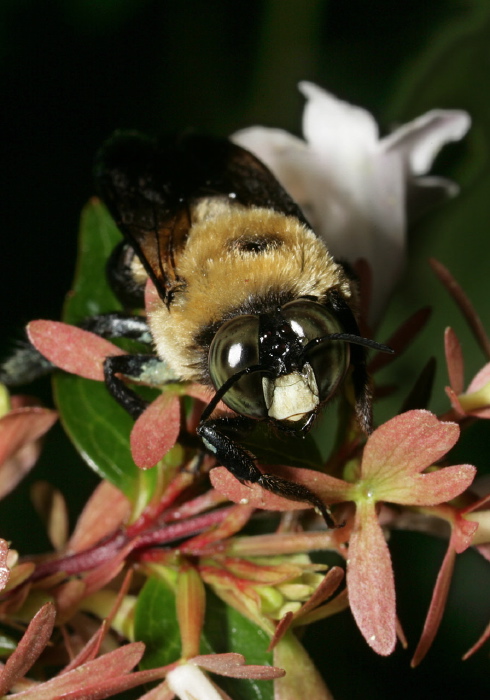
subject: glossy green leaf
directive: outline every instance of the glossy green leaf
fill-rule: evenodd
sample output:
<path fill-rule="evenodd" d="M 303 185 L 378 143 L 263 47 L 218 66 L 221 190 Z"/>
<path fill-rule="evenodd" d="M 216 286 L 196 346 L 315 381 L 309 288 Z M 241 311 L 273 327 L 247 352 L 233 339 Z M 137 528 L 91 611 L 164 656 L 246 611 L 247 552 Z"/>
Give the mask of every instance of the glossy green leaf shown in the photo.
<path fill-rule="evenodd" d="M 156 478 L 156 470 L 139 470 L 132 459 L 129 443 L 129 437 L 133 423 L 132 419 L 114 400 L 109 394 L 103 383 L 88 380 L 72 375 L 58 373 L 54 380 L 55 400 L 60 410 L 60 415 L 64 428 L 78 451 L 93 470 L 118 488 L 131 500 L 141 497 L 141 490 L 146 491 L 146 503 L 151 496 Z"/>
<path fill-rule="evenodd" d="M 53 378 L 55 399 L 64 428 L 79 452 L 94 471 L 120 489 L 129 499 L 147 502 L 151 496 L 156 478 L 155 470 L 141 471 L 134 465 L 128 440 L 134 422 L 108 393 L 104 384 L 59 372 Z M 73 324 L 80 323 L 84 318 L 106 312 L 121 310 L 120 305 L 107 283 L 105 269 L 107 258 L 122 237 L 104 206 L 97 200 L 91 200 L 82 213 L 79 241 L 79 252 L 73 290 L 67 296 L 63 316 L 65 322 Z M 145 495 L 141 499 L 142 489 Z"/>
<path fill-rule="evenodd" d="M 272 653 L 266 651 L 270 640 L 264 631 L 245 618 L 234 609 L 226 605 L 207 589 L 205 633 L 217 652 L 234 652 L 242 654 L 245 658 L 247 664 L 272 665 L 273 661 Z M 217 683 L 232 697 L 238 700 L 274 700 L 273 681 L 241 680 L 220 678 L 216 676 Z"/>
<path fill-rule="evenodd" d="M 154 577 L 148 579 L 139 595 L 135 611 L 134 626 L 136 640 L 145 642 L 146 649 L 145 654 L 140 664 L 140 668 L 147 669 L 167 665 L 179 659 L 181 654 L 180 633 L 177 620 L 175 602 L 175 594 L 167 583 L 158 578 Z"/>
<path fill-rule="evenodd" d="M 62 320 L 67 323 L 76 324 L 88 317 L 102 313 L 121 310 L 121 305 L 108 285 L 106 277 L 106 262 L 113 249 L 121 240 L 121 234 L 104 206 L 99 200 L 93 199 L 86 206 L 82 212 L 79 237 L 77 263 L 72 291 L 68 294 L 64 306 Z"/>
<path fill-rule="evenodd" d="M 175 607 L 175 595 L 167 583 L 157 578 L 149 578 L 139 596 L 135 612 L 135 639 L 145 642 L 146 652 L 140 667 L 146 669 L 166 665 L 179 659 L 181 651 L 180 636 Z M 247 664 L 272 665 L 272 654 L 266 652 L 269 641 L 265 633 L 217 598 L 210 590 L 206 588 L 206 615 L 200 650 L 201 654 L 236 652 L 244 655 Z M 215 682 L 236 700 L 273 700 L 273 681 L 239 680 L 215 676 Z"/>

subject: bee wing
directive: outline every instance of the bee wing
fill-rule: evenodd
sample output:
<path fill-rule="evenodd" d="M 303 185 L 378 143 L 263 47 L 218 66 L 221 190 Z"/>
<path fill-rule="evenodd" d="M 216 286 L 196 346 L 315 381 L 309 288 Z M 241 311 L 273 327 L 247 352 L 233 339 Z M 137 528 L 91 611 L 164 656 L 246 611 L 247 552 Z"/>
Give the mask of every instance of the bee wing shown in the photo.
<path fill-rule="evenodd" d="M 95 174 L 98 191 L 122 231 L 136 251 L 163 300 L 169 304 L 173 290 L 179 283 L 175 262 L 179 252 L 185 245 L 191 225 L 191 214 L 193 205 L 202 197 L 224 196 L 243 205 L 268 208 L 293 216 L 308 225 L 302 212 L 277 181 L 267 167 L 249 152 L 228 140 L 192 135 L 187 135 L 173 141 L 155 141 L 131 132 L 118 132 L 105 144 L 97 158 Z"/>
<path fill-rule="evenodd" d="M 168 300 L 172 288 L 178 283 L 174 259 L 177 251 L 184 245 L 190 226 L 189 211 L 184 202 L 179 198 L 178 187 L 174 186 L 172 178 L 173 162 L 169 157 L 162 161 L 162 149 L 152 140 L 131 132 L 117 132 L 103 147 L 97 157 L 95 169 L 95 179 L 98 192 L 114 218 L 116 223 L 138 255 L 163 300 Z"/>
<path fill-rule="evenodd" d="M 200 197 L 213 196 L 227 196 L 245 206 L 269 208 L 296 218 L 309 227 L 310 226 L 299 206 L 290 197 L 267 167 L 250 152 L 226 139 L 213 138 L 194 135 L 190 135 L 181 141 L 181 146 L 195 166 L 195 178 L 192 184 L 195 189 L 194 196 Z"/>

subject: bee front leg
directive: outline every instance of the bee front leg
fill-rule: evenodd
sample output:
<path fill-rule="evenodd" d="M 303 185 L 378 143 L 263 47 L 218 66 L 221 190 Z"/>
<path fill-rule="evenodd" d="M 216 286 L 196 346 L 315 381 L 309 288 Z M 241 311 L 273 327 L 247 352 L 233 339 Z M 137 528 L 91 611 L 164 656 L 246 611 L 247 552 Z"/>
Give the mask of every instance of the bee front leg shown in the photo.
<path fill-rule="evenodd" d="M 252 422 L 242 418 L 223 418 L 205 421 L 198 426 L 197 431 L 207 449 L 213 453 L 221 464 L 227 468 L 239 481 L 244 482 L 256 483 L 262 475 L 255 464 L 253 455 L 242 447 L 238 445 L 236 441 L 222 430 L 231 430 L 238 435 L 250 430 L 253 426 Z"/>
<path fill-rule="evenodd" d="M 142 368 L 151 358 L 151 356 L 143 355 L 120 355 L 118 356 L 110 356 L 105 359 L 103 368 L 106 387 L 115 400 L 136 420 L 142 414 L 149 404 L 149 402 L 145 400 L 134 391 L 117 375 L 121 374 L 136 381 L 141 374 Z"/>
<path fill-rule="evenodd" d="M 279 496 L 295 501 L 308 503 L 316 509 L 323 517 L 328 528 L 336 527 L 329 508 L 312 492 L 306 487 L 272 474 L 262 473 L 256 465 L 254 456 L 236 443 L 234 439 L 225 434 L 222 430 L 231 429 L 238 432 L 252 429 L 254 422 L 241 418 L 224 418 L 205 421 L 198 427 L 197 432 L 206 446 L 216 457 L 219 462 L 234 476 L 241 482 L 257 483 L 263 488 Z"/>
<path fill-rule="evenodd" d="M 104 360 L 104 378 L 108 391 L 125 410 L 136 420 L 150 404 L 129 387 L 118 375 L 122 375 L 130 381 L 137 382 L 156 388 L 160 388 L 166 384 L 180 381 L 166 364 L 156 356 L 144 354 L 109 356 Z"/>
<path fill-rule="evenodd" d="M 0 364 L 0 381 L 10 387 L 15 387 L 30 383 L 55 370 L 56 366 L 42 355 L 28 340 L 22 340 L 17 346 L 9 357 Z M 133 339 L 146 344 L 152 344 L 151 335 L 146 321 L 141 317 L 118 312 L 113 312 L 90 317 L 81 322 L 79 327 L 105 338 L 114 338 L 123 337 Z"/>

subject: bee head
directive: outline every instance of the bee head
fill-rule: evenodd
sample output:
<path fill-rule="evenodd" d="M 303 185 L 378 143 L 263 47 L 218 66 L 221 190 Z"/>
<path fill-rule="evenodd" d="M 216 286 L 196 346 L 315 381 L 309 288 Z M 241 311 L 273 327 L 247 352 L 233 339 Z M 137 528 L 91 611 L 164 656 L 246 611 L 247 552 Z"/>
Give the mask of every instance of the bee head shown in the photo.
<path fill-rule="evenodd" d="M 345 334 L 334 313 L 319 303 L 304 299 L 287 303 L 272 313 L 239 315 L 225 322 L 214 336 L 209 353 L 209 368 L 211 379 L 222 400 L 237 413 L 255 419 L 268 419 L 293 429 L 300 430 L 310 423 L 318 407 L 334 395 L 349 366 L 350 350 L 348 342 L 340 342 Z"/>

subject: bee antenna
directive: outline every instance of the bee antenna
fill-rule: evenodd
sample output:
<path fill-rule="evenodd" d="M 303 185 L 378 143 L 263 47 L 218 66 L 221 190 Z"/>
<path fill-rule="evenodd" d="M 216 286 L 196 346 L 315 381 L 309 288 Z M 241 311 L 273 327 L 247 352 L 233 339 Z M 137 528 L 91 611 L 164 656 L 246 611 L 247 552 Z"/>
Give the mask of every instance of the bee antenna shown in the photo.
<path fill-rule="evenodd" d="M 333 333 L 317 338 L 315 338 L 309 342 L 307 344 L 303 349 L 302 355 L 305 356 L 307 352 L 318 345 L 323 342 L 334 340 L 340 340 L 345 342 L 363 346 L 368 348 L 375 349 L 381 352 L 392 354 L 396 351 L 386 345 L 364 337 L 348 333 Z"/>
<path fill-rule="evenodd" d="M 223 397 L 236 382 L 244 376 L 252 373 L 261 372 L 269 374 L 273 373 L 263 365 L 258 364 L 256 365 L 252 365 L 237 372 L 226 380 L 216 392 L 213 397 L 207 405 L 202 413 L 200 421 L 201 423 L 208 419 L 216 407 L 219 402 Z"/>

